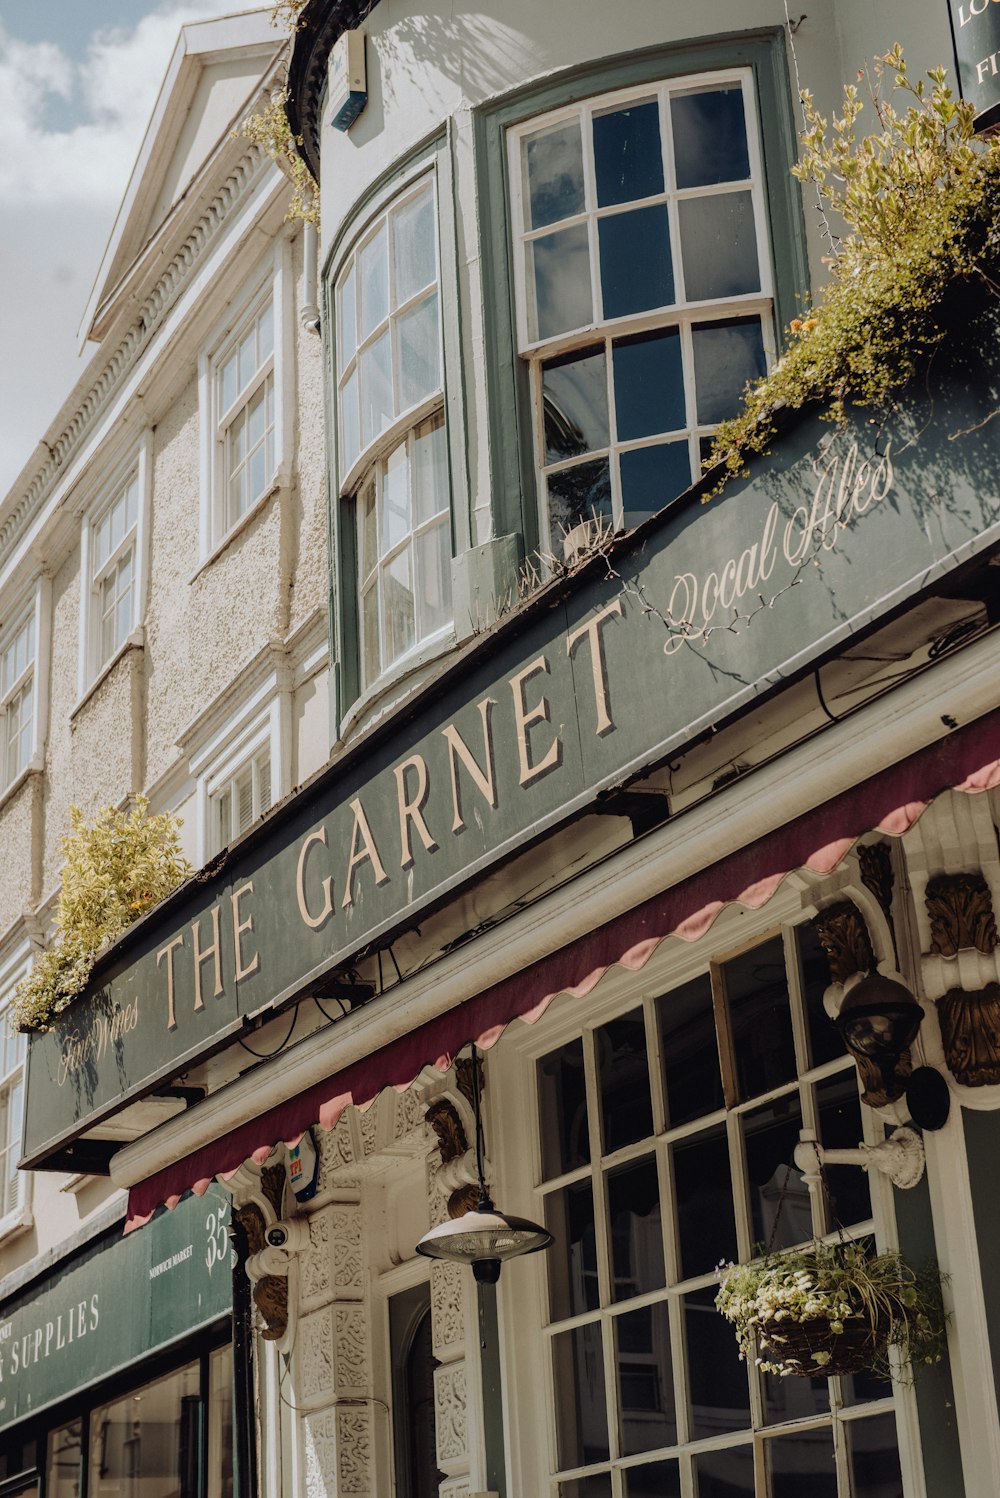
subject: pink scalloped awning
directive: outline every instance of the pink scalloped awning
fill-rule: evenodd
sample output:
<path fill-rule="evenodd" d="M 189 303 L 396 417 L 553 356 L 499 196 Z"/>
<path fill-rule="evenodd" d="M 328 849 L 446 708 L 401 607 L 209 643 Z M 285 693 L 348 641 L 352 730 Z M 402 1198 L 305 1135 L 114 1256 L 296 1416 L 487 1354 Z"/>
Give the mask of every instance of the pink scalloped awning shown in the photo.
<path fill-rule="evenodd" d="M 298 1094 L 131 1188 L 126 1232 L 147 1222 L 160 1203 L 173 1206 L 188 1189 L 202 1195 L 216 1175 L 229 1176 L 246 1160 L 264 1161 L 279 1141 L 293 1142 L 313 1123 L 332 1130 L 347 1105 L 366 1107 L 387 1087 L 405 1090 L 428 1064 L 447 1071 L 457 1053 L 473 1040 L 483 1049 L 491 1048 L 514 1019 L 535 1023 L 559 994 L 584 999 L 613 964 L 636 972 L 646 964 L 659 943 L 670 936 L 693 942 L 704 935 L 725 905 L 736 902 L 750 909 L 762 908 L 789 873 L 802 867 L 819 874 L 832 872 L 860 837 L 873 829 L 897 837 L 908 831 L 935 795 L 948 788 L 974 794 L 1000 785 L 1000 712 L 994 713 L 844 792 L 690 878 L 455 1007 L 344 1070 Z"/>

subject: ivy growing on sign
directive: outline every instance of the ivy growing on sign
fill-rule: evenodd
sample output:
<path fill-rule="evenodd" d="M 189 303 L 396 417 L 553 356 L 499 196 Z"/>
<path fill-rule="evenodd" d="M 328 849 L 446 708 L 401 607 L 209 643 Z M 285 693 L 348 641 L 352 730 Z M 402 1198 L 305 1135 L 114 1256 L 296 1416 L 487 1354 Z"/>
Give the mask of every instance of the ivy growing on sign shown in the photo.
<path fill-rule="evenodd" d="M 55 937 L 50 947 L 36 959 L 30 974 L 16 987 L 11 1006 L 11 1021 L 21 1029 L 43 1030 L 86 986 L 97 955 L 142 915 L 158 903 L 194 872 L 180 850 L 179 821 L 172 813 L 150 815 L 146 798 L 138 797 L 133 811 L 119 811 L 107 805 L 89 825 L 78 807 L 71 807 L 71 831 L 59 841 L 64 861 L 55 925 Z"/>
<path fill-rule="evenodd" d="M 873 129 L 863 132 L 865 103 L 856 84 L 846 87 L 842 114 L 828 123 L 806 91 L 802 97 L 806 121 L 801 160 L 792 171 L 802 183 L 814 186 L 828 220 L 844 222 L 849 232 L 830 244 L 829 279 L 814 304 L 789 325 L 786 350 L 768 376 L 748 387 L 742 412 L 719 426 L 707 466 L 724 465 L 716 493 L 727 478 L 744 470 L 748 455 L 766 451 L 774 434 L 776 411 L 820 401 L 823 418 L 843 424 L 847 403 L 879 407 L 916 375 L 948 334 L 948 303 L 955 288 L 965 285 L 991 297 L 1000 291 L 1000 142 L 974 140 L 972 106 L 954 97 L 941 67 L 915 83 L 910 80 L 901 47 L 897 46 L 858 79 L 868 81 Z"/>

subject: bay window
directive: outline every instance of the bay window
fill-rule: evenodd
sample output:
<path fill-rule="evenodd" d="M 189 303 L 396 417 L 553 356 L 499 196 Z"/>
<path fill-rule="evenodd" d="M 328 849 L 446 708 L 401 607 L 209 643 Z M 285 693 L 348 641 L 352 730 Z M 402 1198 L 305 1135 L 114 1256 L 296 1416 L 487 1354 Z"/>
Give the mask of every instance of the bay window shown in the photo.
<path fill-rule="evenodd" d="M 363 691 L 383 673 L 447 629 L 451 620 L 451 510 L 445 425 L 436 200 L 433 180 L 426 176 L 407 188 L 370 224 L 342 267 L 336 284 L 339 488 L 353 533 L 358 609 L 360 684 Z"/>
<path fill-rule="evenodd" d="M 530 369 L 536 461 L 540 477 L 542 541 L 553 550 L 580 523 L 600 516 L 614 527 L 630 527 L 669 503 L 698 477 L 715 425 L 736 410 L 745 382 L 766 372 L 766 350 L 773 345 L 771 275 L 751 72 L 736 68 L 615 92 L 552 112 L 509 130 L 508 145 L 514 228 L 518 350 Z"/>

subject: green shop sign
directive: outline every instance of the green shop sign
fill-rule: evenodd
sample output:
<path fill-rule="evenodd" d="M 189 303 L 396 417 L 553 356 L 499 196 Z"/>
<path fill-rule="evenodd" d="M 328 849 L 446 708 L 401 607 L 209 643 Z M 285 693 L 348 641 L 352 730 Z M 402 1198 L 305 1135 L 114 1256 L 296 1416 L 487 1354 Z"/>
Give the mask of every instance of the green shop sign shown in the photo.
<path fill-rule="evenodd" d="M 992 322 L 971 365 L 948 371 L 940 354 L 925 388 L 878 426 L 862 414 L 842 433 L 810 417 L 791 424 L 748 478 L 705 506 L 691 493 L 472 646 L 411 707 L 352 747 L 207 875 L 192 882 L 130 933 L 99 969 L 89 990 L 48 1032 L 31 1037 L 24 1149 L 26 1164 L 56 1163 L 65 1144 L 221 1046 L 249 1020 L 317 987 L 331 974 L 560 824 L 592 807 L 596 800 L 809 667 L 958 565 L 1000 541 L 994 429 L 986 423 L 1000 401 Z"/>
<path fill-rule="evenodd" d="M 190 1197 L 139 1232 L 100 1239 L 70 1263 L 0 1308 L 0 1431 L 132 1366 L 156 1351 L 232 1311 L 232 1279 L 228 1195 L 216 1185 L 202 1198 Z M 138 1367 L 135 1382 L 143 1381 Z"/>

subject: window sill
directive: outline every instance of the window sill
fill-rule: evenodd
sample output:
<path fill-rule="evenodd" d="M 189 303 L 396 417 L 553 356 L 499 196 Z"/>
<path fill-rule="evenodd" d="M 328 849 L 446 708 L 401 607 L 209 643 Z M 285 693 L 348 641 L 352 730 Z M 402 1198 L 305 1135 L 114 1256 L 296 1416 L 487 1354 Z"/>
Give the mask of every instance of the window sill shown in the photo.
<path fill-rule="evenodd" d="M 189 586 L 222 555 L 236 538 L 244 531 L 267 504 L 287 486 L 280 474 L 239 520 L 213 547 L 201 560 L 188 579 Z"/>
<path fill-rule="evenodd" d="M 418 673 L 433 661 L 457 646 L 458 642 L 453 623 L 450 623 L 411 652 L 399 659 L 377 678 L 375 682 L 356 698 L 340 722 L 338 737 L 343 740 L 356 731 L 362 722 L 367 728 L 369 720 L 378 715 L 372 711 L 382 700 L 398 690 L 408 678 Z"/>
<path fill-rule="evenodd" d="M 133 649 L 142 650 L 144 646 L 144 629 L 140 625 L 126 640 L 101 668 L 94 680 L 85 690 L 69 714 L 70 722 L 74 722 L 78 715 L 119 662 Z"/>
<path fill-rule="evenodd" d="M 25 1232 L 33 1226 L 33 1216 L 30 1208 L 26 1207 L 0 1220 L 0 1244 L 4 1243 Z"/>
<path fill-rule="evenodd" d="M 28 764 L 0 793 L 0 810 L 18 793 L 27 782 L 30 776 L 43 773 L 43 763 L 41 757 L 35 756 Z"/>

